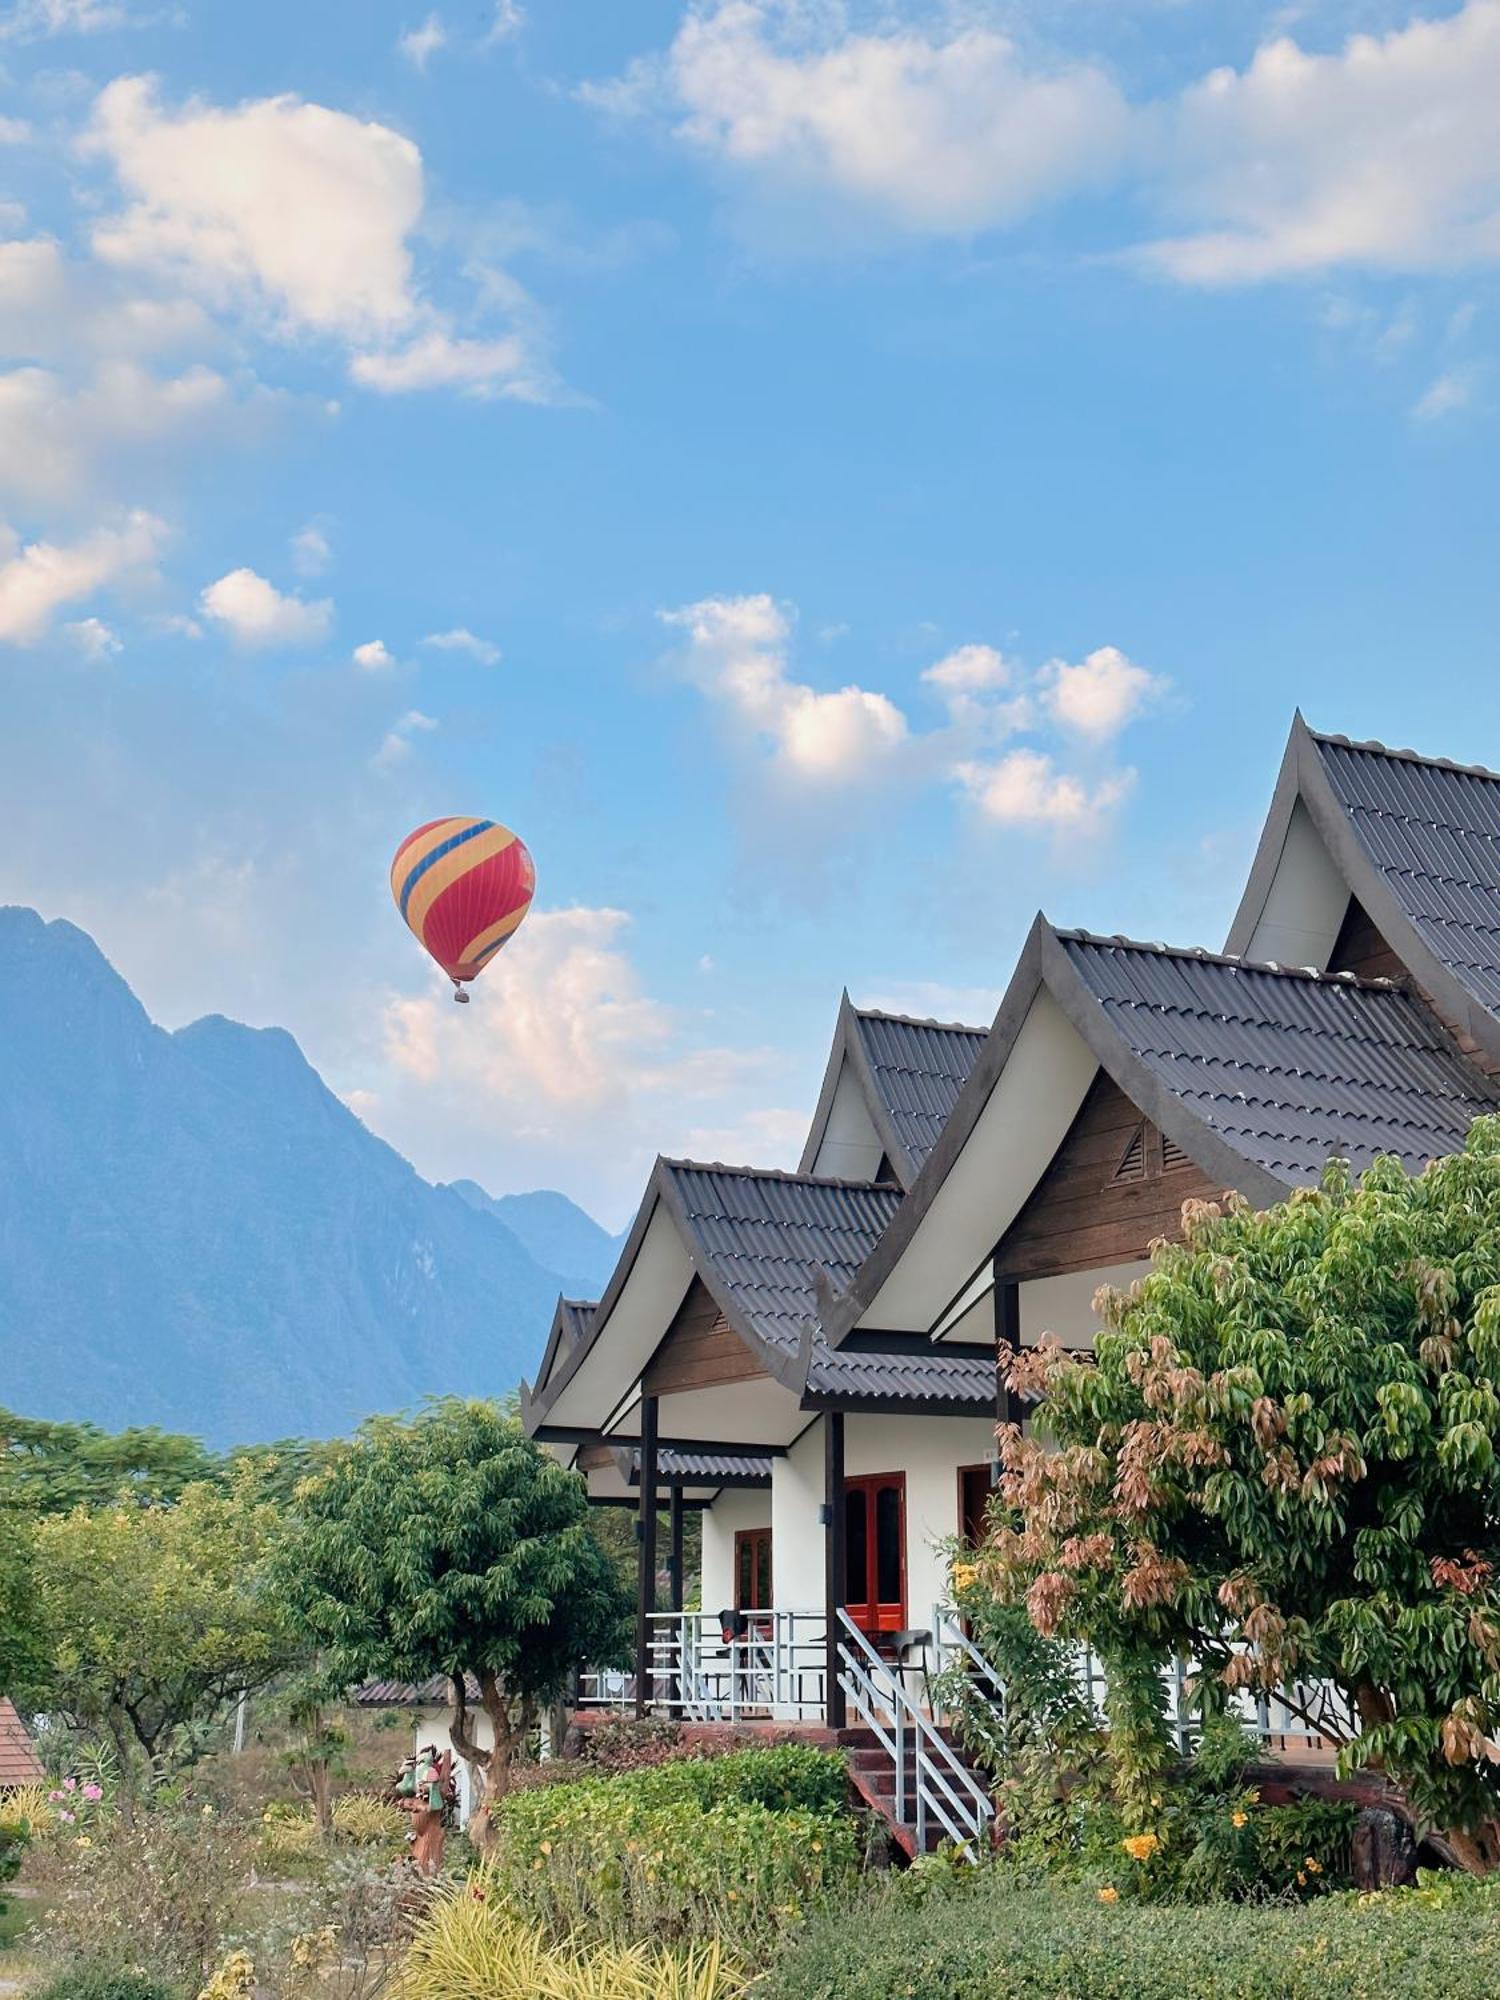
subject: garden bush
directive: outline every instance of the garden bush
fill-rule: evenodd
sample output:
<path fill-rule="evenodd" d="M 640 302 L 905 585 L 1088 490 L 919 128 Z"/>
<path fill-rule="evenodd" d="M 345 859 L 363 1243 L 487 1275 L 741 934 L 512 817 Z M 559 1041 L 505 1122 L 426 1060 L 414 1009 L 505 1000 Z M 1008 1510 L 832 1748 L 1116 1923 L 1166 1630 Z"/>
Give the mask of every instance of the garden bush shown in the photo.
<path fill-rule="evenodd" d="M 1389 1994 L 1405 2000 L 1491 2000 L 1500 1989 L 1500 1907 L 1469 1899 L 1448 1909 L 1426 1907 L 1408 1898 L 1329 1899 L 1312 1906 L 1149 1906 L 1103 1903 L 1085 1892 L 1008 1890 L 1001 1872 L 983 1869 L 972 1883 L 919 1900 L 898 1891 L 815 1917 L 777 1966 L 751 1988 L 756 2000 L 1186 2000 L 1370 2000 Z"/>
<path fill-rule="evenodd" d="M 743 1980 L 728 1968 L 717 1942 L 666 1949 L 646 1943 L 616 1947 L 553 1942 L 540 1929 L 515 1922 L 476 1882 L 445 1893 L 419 1925 L 390 1992 L 390 2000 L 735 2000 L 743 1991 Z"/>
<path fill-rule="evenodd" d="M 578 1936 L 623 1943 L 721 1938 L 752 1959 L 785 1927 L 854 1879 L 862 1849 L 858 1824 L 846 1808 L 847 1783 L 842 1759 L 799 1746 L 787 1746 L 698 1761 L 676 1762 L 628 1775 L 526 1792 L 508 1799 L 496 1817 L 497 1843 L 490 1885 L 514 1912 L 556 1938 Z"/>
<path fill-rule="evenodd" d="M 139 1971 L 108 1966 L 82 1964 L 69 1969 L 28 1994 L 28 2000 L 189 2000 L 181 1985 L 167 1983 Z"/>

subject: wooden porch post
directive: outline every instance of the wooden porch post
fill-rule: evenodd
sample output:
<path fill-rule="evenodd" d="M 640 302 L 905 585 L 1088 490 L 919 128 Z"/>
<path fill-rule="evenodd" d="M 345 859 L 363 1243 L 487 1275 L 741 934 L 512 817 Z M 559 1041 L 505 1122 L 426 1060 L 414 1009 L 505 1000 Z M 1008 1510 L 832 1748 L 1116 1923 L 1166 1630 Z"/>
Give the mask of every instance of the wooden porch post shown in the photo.
<path fill-rule="evenodd" d="M 656 1607 L 658 1440 L 658 1398 L 653 1395 L 643 1395 L 641 1405 L 641 1427 L 638 1537 L 639 1543 L 639 1581 L 636 1642 L 636 1716 L 643 1720 L 650 1702 L 652 1616 Z"/>
<path fill-rule="evenodd" d="M 841 1410 L 829 1410 L 824 1415 L 825 1529 L 825 1601 L 826 1621 L 825 1706 L 828 1725 L 837 1730 L 846 1726 L 845 1694 L 839 1682 L 840 1627 L 839 1614 L 846 1601 L 845 1464 L 844 1415 Z"/>

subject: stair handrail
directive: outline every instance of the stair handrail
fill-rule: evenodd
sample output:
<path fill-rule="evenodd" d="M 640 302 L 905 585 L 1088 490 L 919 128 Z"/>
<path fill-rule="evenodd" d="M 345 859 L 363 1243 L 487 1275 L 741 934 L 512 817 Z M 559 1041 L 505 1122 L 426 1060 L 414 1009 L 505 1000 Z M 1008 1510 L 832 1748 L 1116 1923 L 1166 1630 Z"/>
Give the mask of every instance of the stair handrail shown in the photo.
<path fill-rule="evenodd" d="M 934 1628 L 939 1674 L 947 1668 L 949 1654 L 956 1653 L 962 1656 L 969 1666 L 971 1679 L 988 1683 L 990 1691 L 985 1698 L 1001 1724 L 1005 1721 L 1007 1694 L 1006 1685 L 1000 1672 L 975 1643 L 964 1627 L 960 1615 L 952 1605 L 939 1604 L 934 1607 Z"/>
<path fill-rule="evenodd" d="M 926 1822 L 929 1813 L 970 1862 L 978 1859 L 973 1847 L 995 1810 L 988 1791 L 908 1694 L 899 1676 L 879 1654 L 842 1606 L 838 1617 L 847 1637 L 840 1645 L 841 1686 L 894 1763 L 896 1818 L 905 1825 L 906 1739 L 909 1732 L 912 1746 L 912 1781 L 918 1851 L 925 1847 Z M 881 1706 L 891 1715 L 894 1735 L 882 1729 L 877 1718 Z"/>

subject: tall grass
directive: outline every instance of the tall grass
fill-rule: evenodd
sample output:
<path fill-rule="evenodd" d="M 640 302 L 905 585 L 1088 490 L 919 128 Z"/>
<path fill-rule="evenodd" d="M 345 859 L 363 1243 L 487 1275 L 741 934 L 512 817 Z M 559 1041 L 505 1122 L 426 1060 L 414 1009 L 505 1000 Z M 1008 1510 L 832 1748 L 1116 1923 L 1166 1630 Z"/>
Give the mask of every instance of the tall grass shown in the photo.
<path fill-rule="evenodd" d="M 541 1930 L 518 1921 L 492 1899 L 480 1876 L 440 1896 L 419 1925 L 390 1993 L 390 2000 L 739 2000 L 746 1982 L 727 1965 L 717 1941 L 668 1949 L 650 1945 L 604 1945 L 582 1941 L 552 1944 Z"/>

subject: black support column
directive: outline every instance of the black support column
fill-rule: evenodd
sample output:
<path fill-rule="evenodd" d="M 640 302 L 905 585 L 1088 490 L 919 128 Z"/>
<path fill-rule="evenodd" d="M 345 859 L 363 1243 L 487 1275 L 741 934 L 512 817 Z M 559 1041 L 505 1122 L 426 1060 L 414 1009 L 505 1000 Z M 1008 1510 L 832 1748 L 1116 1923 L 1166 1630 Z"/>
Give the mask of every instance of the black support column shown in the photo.
<path fill-rule="evenodd" d="M 996 1351 L 996 1404 L 997 1424 L 1020 1423 L 1023 1414 L 1021 1399 L 1008 1388 L 1004 1372 L 1010 1357 L 1019 1352 L 1021 1340 L 1019 1285 L 1015 1280 L 1001 1278 L 997 1269 L 994 1279 L 994 1312 Z"/>
<path fill-rule="evenodd" d="M 658 1398 L 646 1394 L 641 1403 L 640 1473 L 638 1534 L 639 1546 L 639 1582 L 636 1645 L 636 1717 L 644 1719 L 650 1701 L 652 1616 L 655 1610 L 657 1555 L 658 1423 Z"/>
<path fill-rule="evenodd" d="M 846 1719 L 845 1695 L 839 1683 L 840 1613 L 846 1601 L 846 1502 L 845 1487 L 844 1412 L 830 1409 L 824 1416 L 824 1448 L 825 1604 L 827 1627 L 825 1675 L 825 1702 L 828 1724 L 835 1729 L 843 1729 Z"/>

